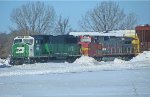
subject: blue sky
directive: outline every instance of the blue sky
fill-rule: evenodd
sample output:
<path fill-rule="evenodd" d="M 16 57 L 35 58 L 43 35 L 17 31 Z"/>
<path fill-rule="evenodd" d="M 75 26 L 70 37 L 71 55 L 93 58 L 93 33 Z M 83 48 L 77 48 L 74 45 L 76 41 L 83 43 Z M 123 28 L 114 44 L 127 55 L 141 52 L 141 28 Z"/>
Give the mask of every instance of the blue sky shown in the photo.
<path fill-rule="evenodd" d="M 53 6 L 55 10 L 57 15 L 59 16 L 60 14 L 65 17 L 69 17 L 70 19 L 70 23 L 73 29 L 77 29 L 79 28 L 78 23 L 79 20 L 81 20 L 81 17 L 89 10 L 95 7 L 97 3 L 101 2 L 100 0 L 98 1 L 81 1 L 77 0 L 79 1 L 45 1 L 46 4 Z M 138 24 L 150 24 L 150 15 L 149 11 L 150 7 L 150 1 L 118 1 L 116 0 L 119 4 L 121 8 L 123 8 L 126 13 L 130 12 L 134 12 L 137 15 L 138 19 Z M 28 1 L 0 1 L 0 32 L 9 32 L 9 27 L 13 27 L 14 26 L 11 21 L 10 19 L 10 15 L 13 9 L 18 7 L 27 2 Z"/>

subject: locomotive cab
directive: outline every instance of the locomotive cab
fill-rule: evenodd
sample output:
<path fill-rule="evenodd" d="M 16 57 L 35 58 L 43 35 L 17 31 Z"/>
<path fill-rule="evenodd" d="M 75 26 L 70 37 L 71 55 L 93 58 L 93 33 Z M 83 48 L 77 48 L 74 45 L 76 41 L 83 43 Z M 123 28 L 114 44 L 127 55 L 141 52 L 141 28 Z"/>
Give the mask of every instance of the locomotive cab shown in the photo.
<path fill-rule="evenodd" d="M 34 55 L 34 38 L 30 36 L 16 36 L 18 37 L 14 38 L 14 41 L 12 46 L 12 50 L 11 53 L 12 51 L 11 58 L 13 61 L 9 62 L 12 64 L 14 63 L 15 64 L 19 64 L 20 62 L 20 64 L 26 60 L 30 59 L 29 58 L 29 57 L 33 57 Z"/>

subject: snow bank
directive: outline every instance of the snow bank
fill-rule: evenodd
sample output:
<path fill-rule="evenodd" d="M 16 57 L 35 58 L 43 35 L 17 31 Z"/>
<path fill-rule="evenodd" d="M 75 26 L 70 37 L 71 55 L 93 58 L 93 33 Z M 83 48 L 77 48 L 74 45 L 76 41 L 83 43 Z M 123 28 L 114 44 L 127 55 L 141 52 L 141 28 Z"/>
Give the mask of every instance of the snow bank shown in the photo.
<path fill-rule="evenodd" d="M 115 63 L 113 64 L 121 64 L 126 62 L 127 61 L 115 58 L 113 62 Z"/>
<path fill-rule="evenodd" d="M 150 51 L 144 51 L 144 52 L 137 55 L 137 56 L 130 60 L 130 62 L 145 61 L 150 60 Z"/>
<path fill-rule="evenodd" d="M 118 64 L 118 63 L 122 64 L 123 63 L 131 63 L 135 62 L 133 63 L 137 62 L 150 61 L 150 51 L 144 51 L 143 53 L 139 53 L 137 56 L 133 57 L 130 61 L 126 61 L 119 59 L 116 58 L 114 61 L 114 63 Z"/>
<path fill-rule="evenodd" d="M 26 64 L 21 65 L 17 66 L 12 66 L 9 68 L 4 68 L 4 66 L 5 66 L 8 65 L 8 60 L 4 60 L 0 59 L 0 66 L 2 66 L 0 69 L 0 77 L 7 76 L 14 76 L 18 75 L 21 76 L 26 75 L 43 74 L 48 74 L 48 73 L 52 74 L 69 73 L 86 72 L 93 72 L 103 70 L 122 70 L 131 69 L 129 70 L 135 69 L 150 68 L 150 52 L 146 51 L 142 53 L 135 57 L 130 61 L 126 61 L 119 59 L 116 58 L 114 61 L 108 62 L 99 62 L 97 61 L 93 58 L 86 56 L 81 56 L 80 58 L 76 59 L 74 63 L 66 63 L 68 62 L 60 63 L 56 63 L 52 62 L 46 63 Z"/>
<path fill-rule="evenodd" d="M 5 59 L 0 59 L 0 68 L 6 67 L 11 65 L 9 63 L 9 58 Z"/>
<path fill-rule="evenodd" d="M 94 58 L 86 56 L 81 56 L 81 57 L 75 60 L 74 62 L 75 64 L 88 65 L 96 65 L 100 63 L 94 59 Z"/>

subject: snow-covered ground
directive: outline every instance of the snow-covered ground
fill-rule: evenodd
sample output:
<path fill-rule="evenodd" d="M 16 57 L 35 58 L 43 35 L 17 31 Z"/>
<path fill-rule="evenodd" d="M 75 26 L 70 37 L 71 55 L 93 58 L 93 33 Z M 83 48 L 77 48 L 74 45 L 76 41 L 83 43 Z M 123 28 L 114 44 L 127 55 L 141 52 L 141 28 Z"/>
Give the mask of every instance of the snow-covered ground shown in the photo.
<path fill-rule="evenodd" d="M 121 59 L 115 59 L 114 61 L 110 62 L 99 62 L 90 57 L 84 56 L 78 59 L 73 63 L 66 63 L 68 62 L 60 63 L 56 63 L 52 62 L 46 63 L 26 64 L 18 66 L 10 66 L 8 62 L 10 62 L 8 60 L 4 60 L 0 59 L 0 97 L 150 97 L 150 61 L 150 52 L 146 51 L 145 51 L 129 61 L 119 60 Z"/>
<path fill-rule="evenodd" d="M 42 74 L 46 74 L 53 73 L 51 74 L 58 73 L 63 73 L 80 72 L 94 71 L 107 70 L 119 70 L 132 69 L 136 69 L 149 68 L 150 66 L 150 52 L 146 51 L 142 53 L 135 57 L 129 61 L 125 61 L 120 59 L 115 59 L 114 61 L 108 62 L 99 62 L 90 57 L 86 56 L 83 56 L 75 61 L 74 63 L 66 63 L 68 62 L 62 63 L 53 63 L 55 62 L 44 63 L 26 64 L 21 65 L 17 66 L 10 66 L 8 62 L 9 62 L 8 60 L 4 60 L 0 59 L 0 77 L 5 76 L 25 75 Z"/>

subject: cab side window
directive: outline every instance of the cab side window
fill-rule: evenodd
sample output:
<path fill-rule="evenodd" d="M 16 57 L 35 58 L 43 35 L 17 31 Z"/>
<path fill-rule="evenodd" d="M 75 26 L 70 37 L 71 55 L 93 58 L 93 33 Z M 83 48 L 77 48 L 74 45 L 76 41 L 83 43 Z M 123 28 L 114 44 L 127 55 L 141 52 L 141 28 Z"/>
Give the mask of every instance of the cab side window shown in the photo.
<path fill-rule="evenodd" d="M 35 43 L 38 44 L 43 44 L 43 40 L 41 39 L 36 39 Z"/>

